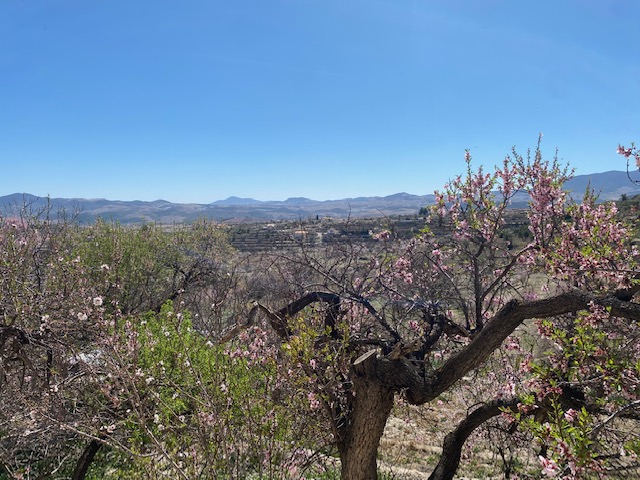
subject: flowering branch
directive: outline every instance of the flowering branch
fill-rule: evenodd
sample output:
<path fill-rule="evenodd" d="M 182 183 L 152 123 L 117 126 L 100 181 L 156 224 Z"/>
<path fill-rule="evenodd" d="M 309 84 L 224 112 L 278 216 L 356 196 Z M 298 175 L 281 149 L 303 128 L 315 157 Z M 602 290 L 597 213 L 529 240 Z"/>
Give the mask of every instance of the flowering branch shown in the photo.
<path fill-rule="evenodd" d="M 636 168 L 640 170 L 640 151 L 632 141 L 630 149 L 618 144 L 617 153 L 625 157 L 627 162 L 627 173 L 629 180 L 636 184 L 640 184 L 640 180 L 634 180 L 631 178 L 629 169 L 630 163 L 630 159 L 633 158 L 635 159 Z"/>

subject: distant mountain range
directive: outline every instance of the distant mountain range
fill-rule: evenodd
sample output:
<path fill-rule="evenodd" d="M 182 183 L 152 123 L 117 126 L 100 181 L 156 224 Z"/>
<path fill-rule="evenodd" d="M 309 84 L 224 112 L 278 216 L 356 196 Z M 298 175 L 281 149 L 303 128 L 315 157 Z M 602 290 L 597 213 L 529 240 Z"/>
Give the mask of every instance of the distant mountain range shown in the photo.
<path fill-rule="evenodd" d="M 90 223 L 99 218 L 126 223 L 143 223 L 147 222 L 170 223 L 191 222 L 203 217 L 222 222 L 234 223 L 276 220 L 293 220 L 320 217 L 346 218 L 350 216 L 356 218 L 416 214 L 421 207 L 434 203 L 435 195 L 416 195 L 400 193 L 383 197 L 362 197 L 337 200 L 317 201 L 301 197 L 278 201 L 260 201 L 249 198 L 230 197 L 207 204 L 179 204 L 161 200 L 151 201 L 125 201 L 100 199 L 54 198 L 48 199 L 25 193 L 15 193 L 7 196 L 0 196 L 0 213 L 5 216 L 16 216 L 25 205 L 35 213 L 49 203 L 54 210 L 63 209 L 70 214 L 77 213 L 78 221 Z M 584 192 L 589 183 L 603 201 L 619 199 L 623 194 L 630 195 L 640 194 L 640 187 L 629 180 L 626 171 L 610 171 L 602 173 L 576 176 L 566 184 L 566 188 L 579 196 Z M 524 195 L 514 200 L 513 207 L 525 207 L 528 199 Z"/>

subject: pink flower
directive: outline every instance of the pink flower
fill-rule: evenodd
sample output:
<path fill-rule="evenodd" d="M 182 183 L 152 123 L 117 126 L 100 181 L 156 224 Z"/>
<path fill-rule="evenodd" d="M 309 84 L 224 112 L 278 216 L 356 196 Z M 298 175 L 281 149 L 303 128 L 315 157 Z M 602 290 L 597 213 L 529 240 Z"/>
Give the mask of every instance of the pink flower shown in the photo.
<path fill-rule="evenodd" d="M 579 412 L 572 408 L 571 408 L 564 413 L 564 419 L 570 423 L 572 423 L 578 418 Z"/>
<path fill-rule="evenodd" d="M 557 464 L 552 460 L 547 459 L 542 456 L 538 456 L 539 460 L 543 468 L 542 471 L 543 474 L 548 477 L 554 477 L 558 475 L 559 471 Z"/>
<path fill-rule="evenodd" d="M 93 305 L 97 307 L 99 307 L 103 305 L 103 301 L 102 297 L 98 296 L 98 297 L 93 298 Z"/>
<path fill-rule="evenodd" d="M 316 410 L 321 407 L 320 406 L 320 402 L 316 394 L 312 392 L 311 391 L 308 395 L 308 399 L 310 406 L 312 410 Z"/>

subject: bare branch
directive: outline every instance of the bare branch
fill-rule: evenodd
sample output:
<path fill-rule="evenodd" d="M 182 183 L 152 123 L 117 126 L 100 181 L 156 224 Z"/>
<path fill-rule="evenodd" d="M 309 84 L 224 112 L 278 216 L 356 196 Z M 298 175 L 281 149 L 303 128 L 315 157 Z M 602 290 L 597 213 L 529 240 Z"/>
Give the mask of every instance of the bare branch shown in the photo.
<path fill-rule="evenodd" d="M 636 409 L 636 408 L 640 407 L 640 400 L 636 400 L 624 406 L 609 416 L 594 428 L 591 433 L 591 437 L 594 438 L 598 435 L 603 428 L 610 423 L 616 418 L 626 413 L 627 411 Z"/>

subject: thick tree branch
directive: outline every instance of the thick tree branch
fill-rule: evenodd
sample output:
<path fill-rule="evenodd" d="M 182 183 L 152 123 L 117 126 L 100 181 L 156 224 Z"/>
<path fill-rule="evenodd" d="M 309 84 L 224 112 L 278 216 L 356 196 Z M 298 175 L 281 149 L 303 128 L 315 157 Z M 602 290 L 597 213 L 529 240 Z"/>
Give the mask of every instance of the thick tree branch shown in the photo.
<path fill-rule="evenodd" d="M 428 480 L 449 480 L 453 478 L 458 468 L 464 443 L 474 430 L 485 422 L 498 415 L 505 409 L 516 407 L 519 399 L 515 398 L 501 400 L 494 400 L 482 405 L 467 415 L 454 430 L 446 435 L 444 440 L 442 453 L 438 463 Z"/>
<path fill-rule="evenodd" d="M 337 318 L 339 314 L 340 304 L 340 295 L 326 292 L 311 292 L 284 307 L 275 313 L 275 317 L 272 315 L 268 316 L 272 326 L 281 337 L 288 337 L 290 333 L 288 325 L 288 319 L 301 311 L 312 303 L 321 302 L 327 303 L 329 306 L 325 316 L 325 326 L 330 328 L 332 337 L 337 335 L 335 328 Z"/>
<path fill-rule="evenodd" d="M 612 316 L 625 318 L 636 321 L 640 321 L 640 304 L 620 300 L 615 294 L 600 295 L 579 291 L 572 291 L 544 299 L 526 302 L 514 300 L 508 303 L 490 320 L 482 331 L 464 348 L 452 356 L 437 370 L 430 392 L 425 392 L 425 401 L 431 400 L 450 388 L 457 381 L 470 371 L 483 363 L 524 320 L 535 318 L 547 318 L 588 309 L 591 303 L 607 308 Z"/>
<path fill-rule="evenodd" d="M 575 290 L 544 299 L 529 301 L 512 300 L 503 307 L 484 327 L 467 346 L 452 356 L 437 370 L 428 376 L 420 366 L 396 352 L 386 357 L 378 356 L 376 351 L 371 351 L 366 354 L 366 366 L 361 374 L 397 391 L 404 391 L 407 401 L 413 404 L 424 404 L 436 398 L 469 372 L 481 365 L 524 320 L 536 318 L 547 318 L 588 309 L 591 303 L 607 308 L 612 316 L 625 318 L 640 322 L 640 304 L 627 301 L 630 290 L 601 295 Z M 274 313 L 259 303 L 251 310 L 250 320 L 258 309 L 266 314 L 272 327 L 279 336 L 286 339 L 291 333 L 288 324 L 288 319 L 312 303 L 319 302 L 329 303 L 329 307 L 324 323 L 333 330 L 339 312 L 340 298 L 338 294 L 322 292 L 310 292 Z M 412 352 L 418 347 L 410 344 L 405 350 Z"/>
<path fill-rule="evenodd" d="M 422 370 L 406 358 L 388 358 L 378 356 L 378 352 L 374 349 L 367 352 L 355 360 L 354 364 L 359 374 L 397 391 L 404 391 L 408 402 L 414 404 L 423 404 L 423 392 L 428 391 L 431 383 L 431 378 L 422 376 Z"/>
<path fill-rule="evenodd" d="M 102 446 L 102 444 L 96 440 L 91 440 L 82 453 L 80 457 L 77 462 L 76 466 L 72 475 L 72 480 L 84 480 L 91 464 L 94 460 L 95 456 Z"/>
<path fill-rule="evenodd" d="M 249 328 L 254 324 L 256 315 L 260 312 L 265 314 L 271 326 L 278 335 L 282 338 L 288 338 L 292 333 L 289 327 L 288 322 L 289 318 L 295 315 L 311 304 L 317 302 L 329 303 L 329 307 L 325 315 L 325 326 L 329 327 L 331 332 L 332 337 L 336 338 L 337 334 L 335 327 L 340 307 L 340 296 L 336 294 L 323 292 L 311 292 L 284 307 L 276 312 L 272 312 L 269 308 L 255 301 L 246 322 L 242 324 L 238 323 L 222 332 L 216 342 L 218 344 L 223 344 L 236 337 L 240 332 Z"/>
<path fill-rule="evenodd" d="M 456 382 L 470 371 L 480 366 L 525 319 L 547 318 L 588 309 L 591 303 L 607 308 L 612 316 L 625 318 L 640 322 L 640 304 L 619 300 L 617 293 L 601 295 L 578 291 L 571 291 L 545 299 L 525 302 L 513 300 L 504 306 L 486 325 L 465 348 L 448 358 L 446 362 L 431 375 L 425 376 L 417 366 L 405 358 L 386 358 L 374 356 L 368 359 L 367 375 L 383 384 L 405 392 L 406 400 L 413 404 L 424 404 L 434 399 L 447 390 Z"/>

